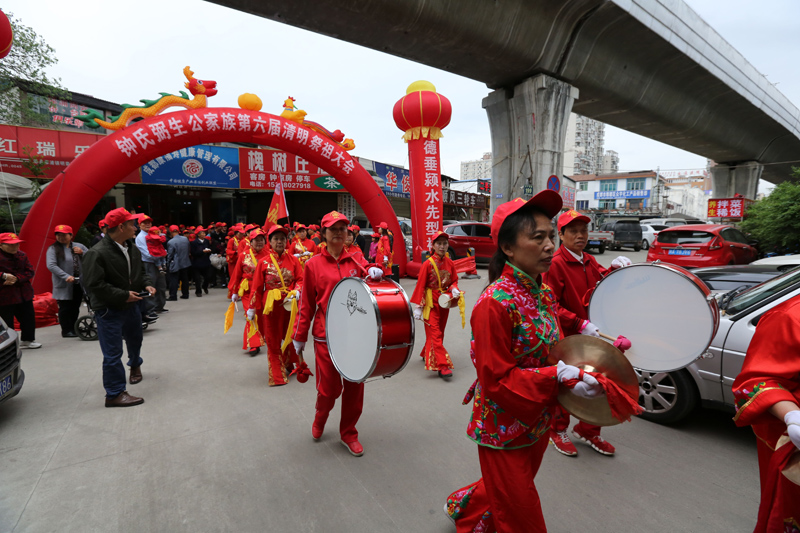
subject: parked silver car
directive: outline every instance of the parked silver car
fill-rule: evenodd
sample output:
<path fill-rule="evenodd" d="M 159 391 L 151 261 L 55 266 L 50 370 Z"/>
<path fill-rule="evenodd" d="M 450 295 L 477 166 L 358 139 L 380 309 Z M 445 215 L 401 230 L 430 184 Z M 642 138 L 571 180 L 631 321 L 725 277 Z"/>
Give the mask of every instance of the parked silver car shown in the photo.
<path fill-rule="evenodd" d="M 672 423 L 683 419 L 698 405 L 727 409 L 733 409 L 734 403 L 731 385 L 741 370 L 746 353 L 758 322 L 767 311 L 787 300 L 800 296 L 800 269 L 794 269 L 753 287 L 736 289 L 718 296 L 721 312 L 719 328 L 709 348 L 707 356 L 678 371 L 653 373 L 638 370 L 640 392 L 639 403 L 646 411 L 640 417 L 660 423 Z"/>
<path fill-rule="evenodd" d="M 21 354 L 19 343 L 19 337 L 15 330 L 6 326 L 4 321 L 0 318 L 0 404 L 17 395 L 20 391 L 24 382 L 25 375 L 20 366 Z"/>

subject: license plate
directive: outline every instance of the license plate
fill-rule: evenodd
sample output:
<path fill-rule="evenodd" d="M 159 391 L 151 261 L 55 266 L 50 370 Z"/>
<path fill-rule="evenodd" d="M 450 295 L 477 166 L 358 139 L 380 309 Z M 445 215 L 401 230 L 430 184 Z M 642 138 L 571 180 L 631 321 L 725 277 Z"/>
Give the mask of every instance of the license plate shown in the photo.
<path fill-rule="evenodd" d="M 600 243 L 600 241 L 594 240 L 593 241 L 589 241 L 589 244 L 594 245 L 599 245 Z"/>
<path fill-rule="evenodd" d="M 692 254 L 691 250 L 679 249 L 672 249 L 668 250 L 668 255 L 673 255 L 688 256 Z"/>
<path fill-rule="evenodd" d="M 10 393 L 13 387 L 12 380 L 12 376 L 8 374 L 0 383 L 0 399 L 8 393 Z"/>

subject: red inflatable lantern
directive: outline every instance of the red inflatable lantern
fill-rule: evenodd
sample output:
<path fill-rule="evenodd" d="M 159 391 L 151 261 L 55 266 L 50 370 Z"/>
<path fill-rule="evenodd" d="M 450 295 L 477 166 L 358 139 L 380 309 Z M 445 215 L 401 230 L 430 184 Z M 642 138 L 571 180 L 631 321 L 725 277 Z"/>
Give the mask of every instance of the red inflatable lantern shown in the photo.
<path fill-rule="evenodd" d="M 408 87 L 407 94 L 396 103 L 393 110 L 393 117 L 398 128 L 404 131 L 404 138 L 409 150 L 409 170 L 411 186 L 412 250 L 412 257 L 407 266 L 408 275 L 416 276 L 420 266 L 422 251 L 429 250 L 432 236 L 442 230 L 443 210 L 439 142 L 442 135 L 441 129 L 449 124 L 452 112 L 451 104 L 447 98 L 437 93 L 432 83 L 425 81 L 417 81 Z"/>
<path fill-rule="evenodd" d="M 0 11 L 0 58 L 6 57 L 9 53 L 12 47 L 13 41 L 13 30 L 10 21 L 4 12 Z"/>

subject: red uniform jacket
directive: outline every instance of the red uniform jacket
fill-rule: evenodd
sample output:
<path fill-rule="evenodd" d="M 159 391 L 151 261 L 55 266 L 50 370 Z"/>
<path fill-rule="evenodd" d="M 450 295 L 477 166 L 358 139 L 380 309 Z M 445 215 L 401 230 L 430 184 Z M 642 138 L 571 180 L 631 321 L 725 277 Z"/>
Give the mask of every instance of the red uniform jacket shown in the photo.
<path fill-rule="evenodd" d="M 262 311 L 266 302 L 265 297 L 266 291 L 283 288 L 280 277 L 270 256 L 274 257 L 280 269 L 287 291 L 302 290 L 303 268 L 297 258 L 285 251 L 279 257 L 274 251 L 261 258 L 253 278 L 253 288 L 250 306 Z M 282 302 L 286 295 L 282 290 L 281 298 L 276 301 Z"/>
<path fill-rule="evenodd" d="M 287 251 L 293 255 L 296 254 L 301 254 L 305 252 L 311 252 L 313 255 L 318 253 L 317 247 L 313 240 L 309 239 L 308 238 L 302 241 L 296 238 L 294 238 L 289 246 Z"/>
<path fill-rule="evenodd" d="M 419 272 L 416 287 L 410 299 L 411 303 L 416 305 L 425 306 L 425 293 L 426 289 L 431 289 L 433 294 L 433 302 L 438 306 L 438 297 L 444 292 L 449 292 L 454 288 L 458 288 L 457 283 L 458 278 L 455 266 L 452 260 L 446 256 L 440 260 L 435 253 L 432 257 L 436 262 L 441 280 L 441 289 L 435 272 L 429 260 L 423 262 Z"/>
<path fill-rule="evenodd" d="M 583 252 L 583 265 L 562 245 L 554 254 L 549 271 L 543 274 L 543 282 L 549 286 L 557 301 L 557 314 L 563 336 L 579 334 L 584 321 L 588 319 L 588 304 L 591 296 L 590 292 L 603 277 L 613 269 L 606 269 L 599 265 L 593 256 Z"/>
<path fill-rule="evenodd" d="M 302 342 L 306 342 L 308 337 L 308 330 L 313 317 L 313 327 L 312 336 L 316 339 L 326 339 L 325 322 L 325 316 L 330 296 L 336 284 L 345 277 L 364 277 L 369 265 L 364 261 L 360 262 L 354 257 L 343 250 L 338 261 L 332 257 L 326 248 L 319 254 L 311 258 L 305 265 L 303 280 L 303 289 L 301 297 L 299 318 L 296 323 L 293 339 Z"/>
<path fill-rule="evenodd" d="M 240 241 L 234 237 L 231 237 L 227 243 L 226 252 L 226 259 L 231 269 L 235 266 L 238 259 L 238 246 Z"/>
<path fill-rule="evenodd" d="M 253 289 L 252 280 L 259 262 L 269 253 L 269 249 L 265 246 L 258 254 L 254 252 L 248 247 L 244 253 L 239 255 L 236 266 L 230 274 L 231 278 L 229 284 L 228 298 L 238 293 L 241 285 L 244 280 L 248 280 L 248 289 L 242 294 L 242 299 L 245 303 L 249 302 L 250 291 Z M 253 254 L 255 257 L 255 262 L 253 259 Z"/>

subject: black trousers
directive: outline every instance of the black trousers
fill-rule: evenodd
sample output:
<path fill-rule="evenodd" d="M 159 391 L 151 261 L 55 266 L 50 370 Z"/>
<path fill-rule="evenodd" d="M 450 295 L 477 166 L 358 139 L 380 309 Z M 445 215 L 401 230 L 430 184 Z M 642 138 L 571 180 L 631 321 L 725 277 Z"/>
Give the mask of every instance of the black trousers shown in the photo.
<path fill-rule="evenodd" d="M 189 275 L 190 267 L 181 269 L 176 272 L 172 272 L 168 273 L 167 278 L 170 298 L 177 298 L 177 293 L 179 285 L 183 296 L 188 297 L 189 295 Z"/>
<path fill-rule="evenodd" d="M 59 309 L 58 313 L 58 317 L 62 332 L 62 335 L 67 333 L 74 332 L 75 325 L 80 313 L 80 309 L 82 301 L 82 291 L 73 284 L 71 288 L 73 292 L 73 298 L 69 300 L 57 300 Z"/>
<path fill-rule="evenodd" d="M 14 329 L 14 317 L 19 322 L 21 330 L 21 341 L 35 341 L 35 313 L 32 299 L 16 304 L 0 306 L 0 316 L 5 322 L 9 329 Z"/>
<path fill-rule="evenodd" d="M 196 294 L 201 294 L 201 290 L 207 290 L 211 279 L 213 267 L 209 265 L 205 267 L 194 267 L 194 278 L 195 290 Z"/>

